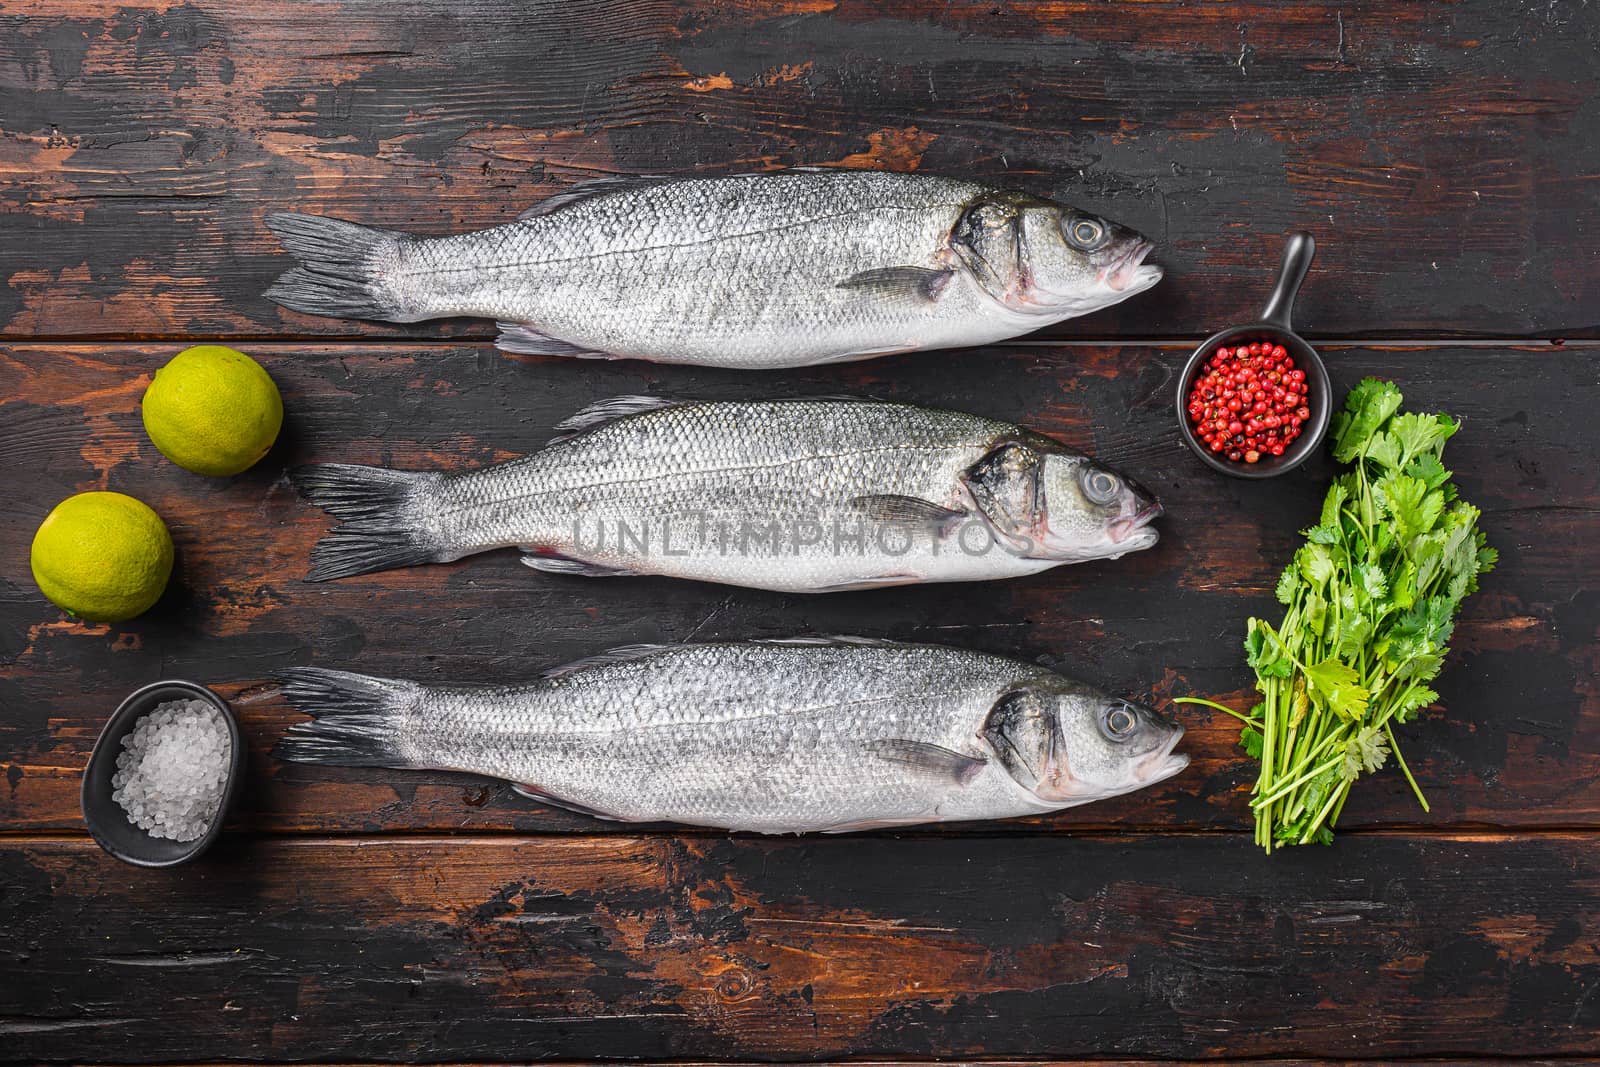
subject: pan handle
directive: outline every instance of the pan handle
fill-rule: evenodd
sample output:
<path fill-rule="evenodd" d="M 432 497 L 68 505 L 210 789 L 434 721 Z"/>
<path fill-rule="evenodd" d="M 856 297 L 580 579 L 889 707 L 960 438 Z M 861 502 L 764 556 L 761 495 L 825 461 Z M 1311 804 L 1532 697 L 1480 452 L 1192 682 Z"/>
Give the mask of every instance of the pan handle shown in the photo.
<path fill-rule="evenodd" d="M 1288 235 L 1282 263 L 1275 285 L 1261 316 L 1262 321 L 1292 334 L 1291 315 L 1294 302 L 1315 255 L 1315 240 L 1309 232 L 1297 231 Z"/>

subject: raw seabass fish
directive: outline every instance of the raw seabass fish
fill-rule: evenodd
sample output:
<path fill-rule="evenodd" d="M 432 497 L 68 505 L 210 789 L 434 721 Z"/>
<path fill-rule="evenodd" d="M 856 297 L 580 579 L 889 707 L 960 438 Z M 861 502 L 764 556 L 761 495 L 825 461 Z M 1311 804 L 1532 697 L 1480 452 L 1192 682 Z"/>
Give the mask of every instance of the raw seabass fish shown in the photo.
<path fill-rule="evenodd" d="M 267 225 L 302 263 L 281 276 L 266 294 L 287 308 L 312 314 L 407 323 L 456 315 L 499 319 L 501 348 L 512 352 L 755 368 L 778 368 L 861 359 L 882 354 L 995 342 L 1114 304 L 1156 285 L 1163 271 L 1143 262 L 1152 244 L 1131 230 L 1068 205 L 965 181 L 916 174 L 816 169 L 690 180 L 608 178 L 544 200 L 514 223 L 456 236 L 427 239 L 306 214 L 269 214 Z"/>
<path fill-rule="evenodd" d="M 287 699 L 315 719 L 293 725 L 276 749 L 277 757 L 305 763 L 466 771 L 506 779 L 532 799 L 603 818 L 633 822 L 663 821 L 766 833 L 855 830 L 929 822 L 1006 818 L 1048 812 L 1136 790 L 1181 772 L 1189 759 L 1173 752 L 1184 730 L 1150 708 L 1118 700 L 1036 665 L 952 648 L 843 638 L 626 648 L 548 672 L 530 685 L 438 687 L 314 668 L 295 668 L 281 674 Z"/>
<path fill-rule="evenodd" d="M 628 396 L 599 403 L 561 424 L 565 434 L 537 453 L 495 466 L 459 472 L 409 472 L 349 465 L 321 465 L 298 469 L 293 478 L 308 498 L 344 521 L 314 548 L 309 580 L 318 581 L 463 556 L 505 546 L 521 546 L 528 566 L 549 572 L 595 576 L 655 574 L 791 592 L 824 592 L 923 582 L 991 579 L 1032 574 L 1063 563 L 1118 556 L 1154 545 L 1160 505 L 1138 484 L 1060 443 L 1008 423 L 954 412 L 852 398 L 681 403 Z"/>

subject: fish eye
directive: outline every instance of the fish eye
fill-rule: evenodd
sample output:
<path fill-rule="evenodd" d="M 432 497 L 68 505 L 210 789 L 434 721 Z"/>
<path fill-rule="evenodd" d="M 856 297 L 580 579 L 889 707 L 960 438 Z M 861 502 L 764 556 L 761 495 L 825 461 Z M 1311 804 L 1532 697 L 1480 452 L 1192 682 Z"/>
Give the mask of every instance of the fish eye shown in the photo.
<path fill-rule="evenodd" d="M 1077 219 L 1071 223 L 1068 229 L 1068 236 L 1070 243 L 1085 251 L 1094 251 L 1103 244 L 1106 236 L 1106 228 L 1098 221 L 1091 219 Z"/>
<path fill-rule="evenodd" d="M 1121 480 L 1115 475 L 1102 469 L 1086 466 L 1080 480 L 1083 491 L 1089 502 L 1099 505 L 1108 505 L 1116 500 L 1121 490 Z"/>
<path fill-rule="evenodd" d="M 1125 701 L 1108 705 L 1103 711 L 1100 722 L 1103 734 L 1110 741 L 1118 743 L 1126 741 L 1134 734 L 1139 722 L 1138 714 L 1134 708 Z"/>

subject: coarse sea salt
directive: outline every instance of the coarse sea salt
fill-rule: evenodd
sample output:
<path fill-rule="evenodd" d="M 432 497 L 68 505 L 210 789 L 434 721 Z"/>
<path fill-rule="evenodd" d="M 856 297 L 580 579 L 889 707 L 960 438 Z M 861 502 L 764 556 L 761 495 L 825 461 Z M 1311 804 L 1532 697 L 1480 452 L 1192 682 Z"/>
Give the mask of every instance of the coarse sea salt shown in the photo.
<path fill-rule="evenodd" d="M 131 822 L 154 837 L 186 842 L 202 837 L 218 813 L 231 768 L 231 737 L 222 713 L 210 703 L 196 698 L 166 702 L 140 718 L 122 741 L 124 750 L 118 755 L 117 769 L 112 776 L 113 798 L 123 808 Z"/>

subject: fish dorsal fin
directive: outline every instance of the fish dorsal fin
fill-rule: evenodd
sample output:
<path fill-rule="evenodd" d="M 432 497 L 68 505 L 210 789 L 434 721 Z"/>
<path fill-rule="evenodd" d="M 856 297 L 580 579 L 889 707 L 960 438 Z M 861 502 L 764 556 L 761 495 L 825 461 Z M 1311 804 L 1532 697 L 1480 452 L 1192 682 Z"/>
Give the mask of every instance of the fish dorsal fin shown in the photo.
<path fill-rule="evenodd" d="M 547 216 L 572 205 L 612 193 L 628 191 L 676 181 L 761 177 L 788 174 L 808 174 L 833 172 L 850 173 L 854 168 L 834 165 L 797 165 L 769 171 L 736 172 L 728 174 L 656 175 L 618 175 L 581 181 L 552 195 L 527 209 L 518 216 L 518 221 Z"/>
<path fill-rule="evenodd" d="M 691 404 L 697 401 L 634 395 L 625 395 L 602 400 L 587 406 L 557 424 L 555 428 L 556 434 L 548 443 L 553 444 L 565 441 L 605 424 L 626 417 Z"/>
<path fill-rule="evenodd" d="M 808 635 L 795 637 L 759 639 L 749 642 L 755 644 L 784 647 L 843 647 L 896 648 L 907 647 L 901 643 L 883 639 L 848 635 Z"/>
<path fill-rule="evenodd" d="M 518 215 L 518 221 L 547 216 L 570 206 L 608 194 L 652 186 L 675 180 L 669 176 L 659 175 L 619 175 L 582 181 L 548 197 Z"/>
<path fill-rule="evenodd" d="M 636 661 L 667 652 L 692 648 L 706 643 L 665 644 L 661 643 L 641 643 L 617 647 L 576 661 L 546 669 L 538 676 L 542 678 L 556 678 L 593 668 Z M 901 643 L 882 639 L 847 635 L 810 635 L 796 637 L 757 639 L 742 643 L 776 647 L 814 647 L 903 648 L 912 647 Z"/>
<path fill-rule="evenodd" d="M 640 643 L 618 647 L 581 659 L 546 669 L 538 677 L 545 679 L 562 677 L 589 669 L 641 660 L 659 654 L 691 646 L 667 644 Z"/>

